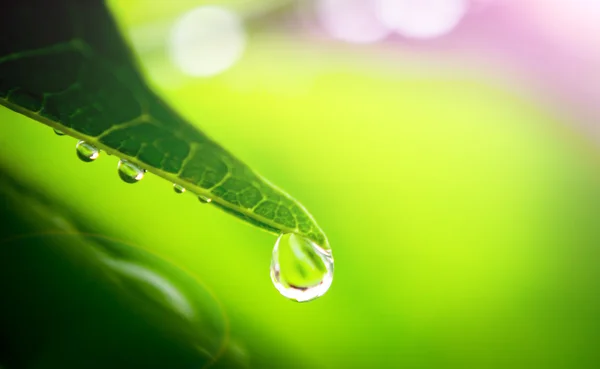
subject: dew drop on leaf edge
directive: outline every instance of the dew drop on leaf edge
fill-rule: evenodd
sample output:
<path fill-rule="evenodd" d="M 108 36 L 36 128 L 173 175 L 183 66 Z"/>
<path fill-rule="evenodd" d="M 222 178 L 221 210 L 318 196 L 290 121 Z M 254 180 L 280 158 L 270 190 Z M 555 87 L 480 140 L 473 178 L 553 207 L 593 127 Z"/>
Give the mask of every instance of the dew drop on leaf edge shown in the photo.
<path fill-rule="evenodd" d="M 317 298 L 325 294 L 332 284 L 333 278 L 334 262 L 331 250 L 325 250 L 310 240 L 293 233 L 279 235 L 273 250 L 270 273 L 272 281 L 276 289 L 286 298 L 300 302 L 306 302 Z"/>
<path fill-rule="evenodd" d="M 54 133 L 59 136 L 64 136 L 65 134 L 65 133 L 57 129 L 53 129 Z"/>
<path fill-rule="evenodd" d="M 143 169 L 132 163 L 126 160 L 121 159 L 118 164 L 118 173 L 120 178 L 125 182 L 131 184 L 139 182 L 144 176 L 145 172 Z"/>
<path fill-rule="evenodd" d="M 176 193 L 180 194 L 185 192 L 187 190 L 184 187 L 178 184 L 174 183 L 173 185 L 173 189 Z"/>
<path fill-rule="evenodd" d="M 79 159 L 85 162 L 91 162 L 95 160 L 99 157 L 99 152 L 98 148 L 82 140 L 80 140 L 76 145 L 76 149 L 77 155 Z"/>
<path fill-rule="evenodd" d="M 200 202 L 204 203 L 208 203 L 212 202 L 212 199 L 205 196 L 203 196 L 199 195 L 198 198 Z"/>

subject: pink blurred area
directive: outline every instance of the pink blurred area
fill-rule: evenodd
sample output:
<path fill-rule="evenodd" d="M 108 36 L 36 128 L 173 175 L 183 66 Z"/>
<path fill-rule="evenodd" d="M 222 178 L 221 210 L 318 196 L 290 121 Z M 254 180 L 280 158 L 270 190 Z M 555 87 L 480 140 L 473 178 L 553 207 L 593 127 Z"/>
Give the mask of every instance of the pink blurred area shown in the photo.
<path fill-rule="evenodd" d="M 600 124 L 595 124 L 600 118 L 600 0 L 312 0 L 309 6 L 303 5 L 303 15 L 313 35 L 337 39 L 341 42 L 352 43 L 357 47 L 374 46 L 404 50 L 423 58 L 445 56 L 463 61 L 466 69 L 477 65 L 490 76 L 509 74 L 520 90 L 524 90 L 571 121 L 579 122 L 579 126 L 600 139 Z M 439 30 L 428 28 L 428 22 L 447 22 Z M 443 20 L 454 16 L 456 21 Z"/>

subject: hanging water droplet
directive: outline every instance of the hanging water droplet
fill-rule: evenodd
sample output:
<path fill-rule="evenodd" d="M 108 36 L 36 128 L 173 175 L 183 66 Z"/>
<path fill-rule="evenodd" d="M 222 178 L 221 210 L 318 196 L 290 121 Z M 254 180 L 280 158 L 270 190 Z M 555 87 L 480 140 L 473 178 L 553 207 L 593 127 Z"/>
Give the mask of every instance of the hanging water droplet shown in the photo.
<path fill-rule="evenodd" d="M 59 136 L 64 136 L 65 134 L 65 133 L 57 129 L 54 129 L 54 133 Z"/>
<path fill-rule="evenodd" d="M 334 261 L 330 250 L 326 250 L 320 247 L 312 241 L 292 233 L 279 235 L 274 247 L 271 265 L 271 278 L 276 289 L 285 297 L 300 302 L 309 301 L 325 294 L 331 285 L 333 280 Z"/>
<path fill-rule="evenodd" d="M 85 162 L 91 162 L 95 160 L 99 157 L 99 150 L 94 146 L 82 140 L 80 140 L 76 145 L 76 150 L 78 158 Z"/>
<path fill-rule="evenodd" d="M 212 202 L 212 199 L 205 196 L 203 196 L 199 195 L 198 198 L 200 202 L 204 203 L 208 203 Z"/>
<path fill-rule="evenodd" d="M 145 171 L 136 165 L 126 160 L 121 159 L 118 164 L 118 173 L 120 177 L 124 182 L 129 183 L 136 183 L 141 180 L 144 176 Z"/>
<path fill-rule="evenodd" d="M 179 194 L 183 193 L 187 190 L 184 187 L 178 184 L 174 183 L 173 186 L 174 191 Z"/>

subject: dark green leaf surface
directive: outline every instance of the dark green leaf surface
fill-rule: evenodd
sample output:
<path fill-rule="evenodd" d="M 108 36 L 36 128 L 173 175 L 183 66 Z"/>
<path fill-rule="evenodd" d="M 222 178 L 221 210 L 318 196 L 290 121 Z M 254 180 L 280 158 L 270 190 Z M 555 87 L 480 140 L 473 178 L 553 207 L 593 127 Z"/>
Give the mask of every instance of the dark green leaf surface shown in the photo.
<path fill-rule="evenodd" d="M 73 136 L 93 144 L 109 153 L 128 160 L 199 195 L 210 197 L 218 207 L 250 223 L 272 232 L 291 232 L 306 236 L 325 248 L 329 248 L 326 237 L 306 209 L 283 191 L 275 187 L 183 119 L 150 90 L 137 70 L 132 56 L 103 2 L 99 0 L 87 1 L 68 0 L 54 1 L 9 1 L 0 14 L 0 26 L 3 36 L 0 42 L 0 104 Z"/>
<path fill-rule="evenodd" d="M 70 207 L 48 193 L 47 189 L 23 180 L 17 173 L 0 165 L 0 289 L 2 296 L 0 307 L 0 368 L 122 369 L 209 368 L 231 369 L 238 368 L 317 368 L 303 355 L 299 355 L 293 345 L 286 344 L 279 335 L 265 331 L 264 325 L 239 312 L 235 307 L 222 305 L 218 294 L 213 294 L 209 279 L 206 285 L 197 279 L 197 273 L 185 270 L 156 253 L 147 251 L 153 247 L 146 243 L 135 246 L 131 238 L 120 242 L 122 236 L 92 221 L 77 207 Z"/>
<path fill-rule="evenodd" d="M 88 233 L 91 229 L 76 220 L 77 216 L 32 188 L 24 187 L 4 173 L 0 167 L 0 286 L 3 296 L 0 312 L 0 361 L 9 368 L 204 368 L 223 358 L 229 339 L 229 324 L 221 305 L 207 289 L 190 275 L 153 254 L 115 239 Z"/>

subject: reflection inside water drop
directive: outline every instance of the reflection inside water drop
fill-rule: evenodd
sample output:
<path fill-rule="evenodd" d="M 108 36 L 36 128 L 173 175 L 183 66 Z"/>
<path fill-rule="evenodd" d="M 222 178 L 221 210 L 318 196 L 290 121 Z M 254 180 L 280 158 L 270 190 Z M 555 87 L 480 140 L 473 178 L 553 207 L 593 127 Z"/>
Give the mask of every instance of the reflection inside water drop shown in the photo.
<path fill-rule="evenodd" d="M 183 193 L 187 190 L 184 187 L 178 184 L 174 183 L 173 186 L 174 191 L 179 194 Z"/>
<path fill-rule="evenodd" d="M 145 171 L 136 165 L 126 160 L 123 159 L 118 162 L 118 172 L 119 176 L 124 182 L 129 183 L 136 183 L 141 180 L 144 176 Z"/>
<path fill-rule="evenodd" d="M 330 287 L 333 279 L 333 273 L 334 261 L 330 250 L 325 250 L 310 240 L 292 233 L 279 235 L 274 247 L 271 265 L 271 278 L 275 287 L 284 297 L 300 302 L 309 301 L 325 294 Z"/>
<path fill-rule="evenodd" d="M 204 196 L 199 195 L 198 198 L 200 202 L 205 203 L 209 203 L 213 200 L 211 198 Z"/>
<path fill-rule="evenodd" d="M 82 140 L 80 140 L 76 145 L 76 149 L 77 155 L 79 159 L 85 162 L 91 162 L 95 160 L 99 157 L 99 150 L 94 146 Z"/>

